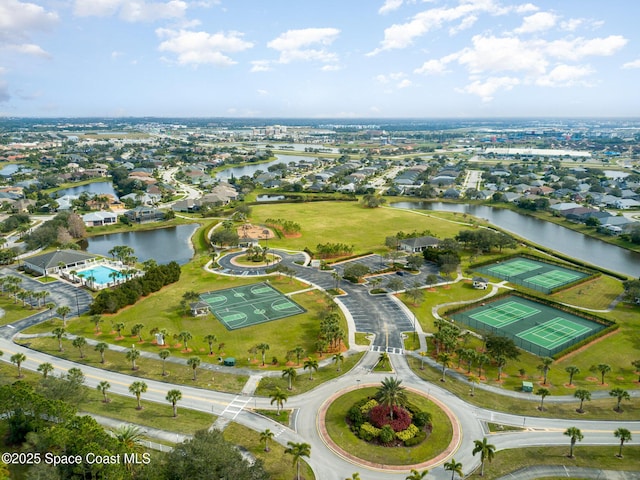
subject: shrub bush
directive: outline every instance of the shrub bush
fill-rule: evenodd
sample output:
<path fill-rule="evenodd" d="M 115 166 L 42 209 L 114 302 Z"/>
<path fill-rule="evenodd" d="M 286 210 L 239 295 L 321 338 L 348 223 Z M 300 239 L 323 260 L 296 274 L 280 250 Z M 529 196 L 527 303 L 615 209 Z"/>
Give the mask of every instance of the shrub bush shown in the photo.
<path fill-rule="evenodd" d="M 395 438 L 395 433 L 393 429 L 392 429 L 390 425 L 384 425 L 380 431 L 379 438 L 382 443 L 387 444 L 392 442 Z"/>
<path fill-rule="evenodd" d="M 414 424 L 411 424 L 407 429 L 400 431 L 395 434 L 398 439 L 404 442 L 405 442 L 416 436 L 420 431 L 418 427 Z"/>
<path fill-rule="evenodd" d="M 421 428 L 425 427 L 431 423 L 431 416 L 428 412 L 420 411 L 416 413 L 415 413 L 413 417 L 413 423 L 416 427 Z"/>
<path fill-rule="evenodd" d="M 372 424 L 381 429 L 385 425 L 390 425 L 395 432 L 405 430 L 411 423 L 411 416 L 409 412 L 401 407 L 395 406 L 393 408 L 393 418 L 390 417 L 390 410 L 388 406 L 379 405 L 371 409 L 369 416 Z"/>
<path fill-rule="evenodd" d="M 365 404 L 360 407 L 361 412 L 365 415 L 369 413 L 374 407 L 378 406 L 378 402 L 374 399 L 368 400 Z"/>
<path fill-rule="evenodd" d="M 360 407 L 353 405 L 349 410 L 347 416 L 348 419 L 357 431 L 360 427 L 365 421 L 365 418 Z"/>
<path fill-rule="evenodd" d="M 426 438 L 426 432 L 423 431 L 419 431 L 414 437 L 407 440 L 404 443 L 405 446 L 408 447 L 417 445 L 423 442 Z"/>
<path fill-rule="evenodd" d="M 361 425 L 359 432 L 359 437 L 366 441 L 370 441 L 374 439 L 379 437 L 381 430 L 375 427 L 369 423 L 367 421 Z"/>

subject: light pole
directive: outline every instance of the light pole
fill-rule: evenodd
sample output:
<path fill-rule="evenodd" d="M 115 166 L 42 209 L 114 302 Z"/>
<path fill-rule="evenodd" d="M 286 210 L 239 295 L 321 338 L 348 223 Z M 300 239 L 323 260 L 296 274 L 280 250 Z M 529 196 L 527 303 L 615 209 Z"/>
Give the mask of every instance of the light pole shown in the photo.
<path fill-rule="evenodd" d="M 79 305 L 78 296 L 78 292 L 77 289 L 75 293 L 76 299 L 77 315 L 79 318 L 80 316 Z"/>

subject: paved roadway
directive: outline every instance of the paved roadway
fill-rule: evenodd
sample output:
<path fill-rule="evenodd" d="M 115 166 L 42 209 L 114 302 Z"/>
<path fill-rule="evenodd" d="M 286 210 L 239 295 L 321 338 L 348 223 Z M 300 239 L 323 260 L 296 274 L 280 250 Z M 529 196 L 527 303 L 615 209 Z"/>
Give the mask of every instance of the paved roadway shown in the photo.
<path fill-rule="evenodd" d="M 180 385 L 184 397 L 179 407 L 209 412 L 219 417 L 215 424 L 220 425 L 232 420 L 258 431 L 268 428 L 276 434 L 276 441 L 285 445 L 289 441 L 309 443 L 312 447 L 309 462 L 319 480 L 342 480 L 358 470 L 362 477 L 373 480 L 404 479 L 408 472 L 396 472 L 354 464 L 328 447 L 318 431 L 318 412 L 326 399 L 344 389 L 378 384 L 387 374 L 371 373 L 380 353 L 371 350 L 351 371 L 304 394 L 290 397 L 285 407 L 295 409 L 294 424 L 288 428 L 251 412 L 248 408 L 271 408 L 270 399 L 211 391 Z M 570 425 L 580 428 L 586 437 L 579 445 L 610 445 L 613 449 L 619 444 L 612 432 L 622 425 L 618 421 L 567 420 L 517 416 L 472 406 L 441 387 L 421 380 L 409 369 L 406 355 L 390 355 L 395 375 L 403 380 L 403 384 L 443 403 L 452 411 L 462 428 L 461 440 L 457 450 L 450 452 L 463 466 L 465 475 L 479 467 L 479 458 L 472 456 L 473 441 L 487 435 L 486 422 L 493 422 L 522 427 L 528 430 L 490 435 L 490 441 L 499 449 L 540 445 L 557 445 L 568 446 L 568 439 L 563 433 Z M 348 285 L 344 281 L 341 287 L 348 294 L 337 299 L 345 309 L 352 328 L 376 333 L 376 347 L 393 349 L 390 353 L 399 353 L 402 347 L 400 332 L 413 329 L 411 318 L 392 296 L 370 296 L 364 286 Z M 18 330 L 0 326 L 0 350 L 5 351 L 2 360 L 9 361 L 10 356 L 19 351 L 28 355 L 23 367 L 34 370 L 44 361 L 53 363 L 58 374 L 78 365 L 73 362 L 33 351 L 13 343 L 9 338 Z M 83 365 L 87 386 L 94 388 L 101 380 L 107 380 L 112 386 L 112 393 L 130 395 L 128 388 L 134 377 Z M 278 252 L 301 279 L 325 289 L 334 287 L 334 280 L 330 273 L 297 265 L 292 261 L 304 258 L 299 254 Z M 151 401 L 167 404 L 165 397 L 168 390 L 177 386 L 145 379 L 149 389 L 143 396 L 143 402 Z M 76 289 L 67 284 L 73 291 L 60 286 L 61 304 L 74 304 Z M 441 465 L 430 469 L 431 478 L 447 479 L 451 476 Z M 625 422 L 624 426 L 632 431 L 634 438 L 640 437 L 640 422 Z M 261 372 L 255 372 L 244 391 L 252 392 Z M 237 268 L 223 260 L 221 264 L 225 274 L 237 273 Z M 32 324 L 32 320 L 25 319 L 16 326 Z M 247 274 L 263 273 L 258 270 Z"/>

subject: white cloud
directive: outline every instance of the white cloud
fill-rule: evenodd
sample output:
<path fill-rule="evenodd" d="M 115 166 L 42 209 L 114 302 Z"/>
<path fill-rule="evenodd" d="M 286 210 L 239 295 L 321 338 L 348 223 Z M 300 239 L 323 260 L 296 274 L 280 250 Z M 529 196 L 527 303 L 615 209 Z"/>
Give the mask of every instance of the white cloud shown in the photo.
<path fill-rule="evenodd" d="M 549 30 L 555 26 L 557 21 L 557 17 L 555 14 L 548 12 L 538 12 L 523 19 L 523 23 L 521 27 L 515 29 L 514 32 L 519 34 L 524 33 L 531 33 Z"/>
<path fill-rule="evenodd" d="M 480 14 L 503 15 L 513 11 L 527 12 L 536 7 L 531 5 L 503 7 L 495 0 L 462 0 L 456 7 L 449 7 L 433 8 L 421 12 L 413 16 L 408 22 L 400 24 L 394 24 L 384 30 L 384 37 L 380 47 L 366 54 L 372 56 L 388 50 L 405 48 L 413 44 L 414 40 L 433 30 L 438 29 L 449 23 L 458 22 L 458 26 L 450 28 L 450 33 L 454 34 L 459 31 L 472 25 Z"/>
<path fill-rule="evenodd" d="M 490 77 L 484 81 L 476 80 L 470 84 L 461 89 L 462 92 L 479 96 L 483 102 L 489 102 L 494 98 L 494 94 L 499 90 L 510 90 L 515 86 L 520 85 L 520 79 L 512 77 Z"/>
<path fill-rule="evenodd" d="M 449 29 L 449 33 L 452 37 L 461 31 L 466 30 L 472 27 L 478 20 L 478 16 L 474 15 L 469 15 L 462 20 L 459 24 Z"/>
<path fill-rule="evenodd" d="M 397 84 L 397 88 L 401 89 L 409 87 L 413 85 L 413 83 L 411 80 L 407 79 L 404 79 Z"/>
<path fill-rule="evenodd" d="M 447 62 L 443 60 L 432 59 L 427 61 L 420 67 L 414 70 L 414 73 L 426 75 L 441 75 L 446 73 L 451 70 L 447 70 Z"/>
<path fill-rule="evenodd" d="M 270 93 L 266 90 L 262 89 L 258 89 L 257 91 L 258 95 L 263 96 L 265 96 L 269 94 Z"/>
<path fill-rule="evenodd" d="M 178 63 L 183 65 L 190 64 L 194 65 L 203 64 L 211 64 L 219 66 L 227 66 L 237 63 L 225 54 L 230 53 L 237 53 L 253 47 L 253 43 L 242 40 L 243 33 L 237 32 L 220 32 L 213 34 L 206 32 L 196 32 L 183 30 L 157 29 L 156 34 L 161 38 L 167 38 L 158 46 L 159 50 L 176 54 Z"/>
<path fill-rule="evenodd" d="M 624 63 L 622 67 L 624 69 L 635 69 L 640 68 L 640 59 L 637 59 L 632 61 Z"/>
<path fill-rule="evenodd" d="M 267 43 L 268 47 L 280 52 L 280 56 L 278 62 L 284 64 L 299 61 L 310 61 L 314 60 L 324 63 L 336 63 L 338 59 L 337 55 L 324 48 L 332 44 L 340 33 L 340 30 L 333 28 L 306 28 L 308 29 L 290 30 L 284 33 Z M 307 48 L 312 46 L 315 48 Z"/>
<path fill-rule="evenodd" d="M 578 60 L 590 56 L 610 56 L 614 54 L 628 43 L 627 39 L 619 35 L 611 35 L 607 37 L 587 39 L 581 37 L 566 40 L 564 39 L 550 42 L 546 42 L 546 49 L 549 55 L 560 59 L 571 60 Z"/>
<path fill-rule="evenodd" d="M 394 72 L 387 74 L 381 74 L 376 76 L 375 78 L 379 83 L 386 84 L 399 81 L 407 77 L 406 73 L 400 72 Z"/>
<path fill-rule="evenodd" d="M 321 67 L 321 70 L 324 71 L 338 71 L 342 69 L 339 65 L 335 64 L 329 64 Z"/>
<path fill-rule="evenodd" d="M 386 14 L 399 8 L 403 4 L 403 0 L 385 0 L 384 4 L 378 11 L 379 14 Z"/>
<path fill-rule="evenodd" d="M 272 69 L 268 60 L 257 60 L 251 62 L 252 66 L 250 70 L 251 73 L 262 72 L 271 71 Z"/>
<path fill-rule="evenodd" d="M 536 83 L 540 86 L 551 87 L 567 87 L 580 85 L 581 86 L 589 86 L 593 85 L 584 78 L 592 74 L 593 70 L 587 66 L 575 66 L 563 64 L 557 66 L 549 72 L 549 73 L 538 78 Z"/>
<path fill-rule="evenodd" d="M 158 20 L 182 18 L 184 16 L 188 6 L 186 2 L 182 0 L 170 0 L 166 2 L 147 2 L 144 0 L 75 0 L 74 13 L 78 16 L 96 16 L 103 17 L 118 14 L 121 19 L 128 22 L 153 22 Z"/>
<path fill-rule="evenodd" d="M 60 20 L 56 13 L 47 11 L 41 6 L 31 3 L 14 0 L 1 0 L 0 5 L 0 48 L 26 55 L 38 56 L 48 58 L 49 54 L 41 47 L 30 42 L 32 35 L 38 33 L 49 30 Z"/>
<path fill-rule="evenodd" d="M 577 30 L 577 28 L 583 25 L 585 20 L 577 18 L 573 18 L 568 20 L 560 22 L 560 28 L 565 31 L 573 31 Z"/>
<path fill-rule="evenodd" d="M 473 47 L 463 49 L 457 56 L 460 64 L 466 66 L 472 74 L 487 72 L 525 72 L 531 74 L 541 74 L 545 72 L 548 62 L 540 48 L 534 48 L 534 42 L 525 42 L 516 37 L 500 37 L 476 35 L 472 38 Z"/>

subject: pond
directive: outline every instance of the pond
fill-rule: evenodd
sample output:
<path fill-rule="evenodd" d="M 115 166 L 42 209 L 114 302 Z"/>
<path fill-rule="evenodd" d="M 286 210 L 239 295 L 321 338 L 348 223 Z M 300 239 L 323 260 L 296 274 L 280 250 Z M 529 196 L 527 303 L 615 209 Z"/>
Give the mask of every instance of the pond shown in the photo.
<path fill-rule="evenodd" d="M 112 183 L 108 181 L 96 182 L 78 186 L 71 187 L 59 190 L 55 192 L 56 197 L 61 197 L 65 195 L 69 195 L 78 196 L 84 192 L 88 193 L 90 196 L 110 194 L 117 198 L 118 198 Z"/>
<path fill-rule="evenodd" d="M 566 255 L 606 269 L 618 272 L 636 278 L 640 277 L 640 253 L 630 251 L 574 231 L 559 225 L 515 212 L 510 210 L 481 205 L 455 204 L 436 202 L 397 202 L 389 204 L 397 208 L 431 210 L 439 210 L 467 214 L 486 219 L 491 223 L 503 229 L 514 233 L 535 243 L 552 249 Z"/>
<path fill-rule="evenodd" d="M 276 160 L 266 163 L 247 165 L 240 167 L 231 167 L 219 172 L 216 176 L 217 180 L 226 181 L 233 177 L 235 178 L 239 178 L 243 176 L 252 176 L 259 170 L 267 173 L 269 166 L 277 164 L 283 164 L 296 163 L 302 161 L 315 161 L 315 157 L 298 155 L 283 155 L 275 154 Z"/>
<path fill-rule="evenodd" d="M 132 248 L 140 263 L 153 258 L 160 264 L 165 264 L 175 260 L 180 266 L 190 261 L 194 254 L 194 250 L 190 240 L 199 225 L 195 224 L 188 224 L 171 227 L 166 227 L 153 230 L 126 232 L 95 236 L 87 239 L 88 244 L 86 250 L 91 253 L 102 255 L 110 258 L 109 250 L 116 246 L 124 245 Z"/>

